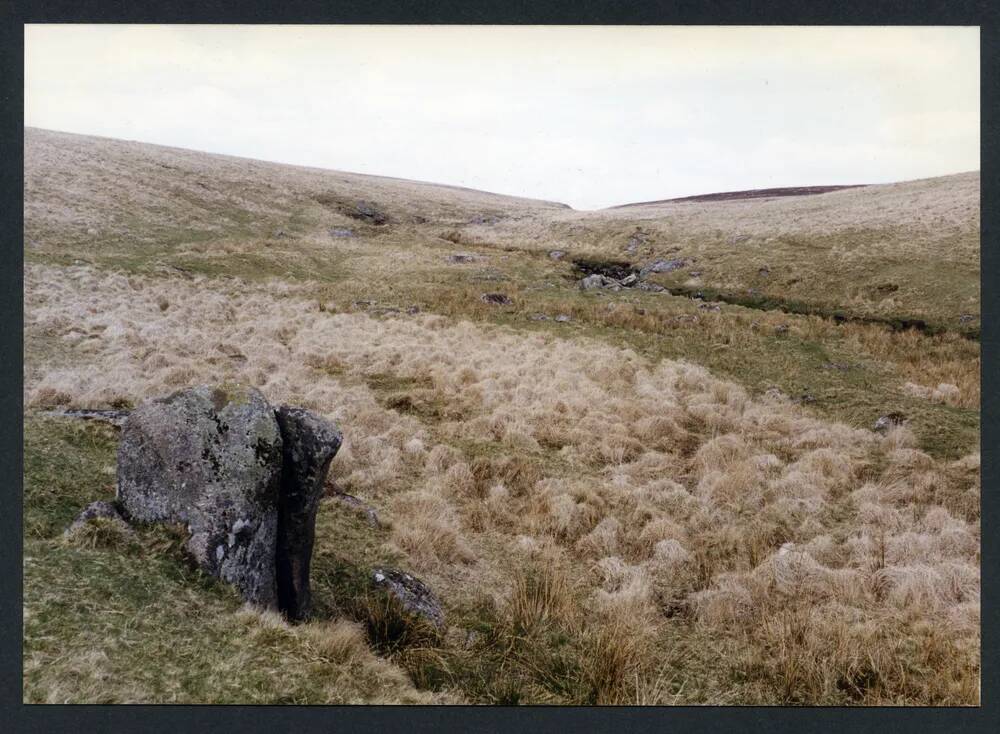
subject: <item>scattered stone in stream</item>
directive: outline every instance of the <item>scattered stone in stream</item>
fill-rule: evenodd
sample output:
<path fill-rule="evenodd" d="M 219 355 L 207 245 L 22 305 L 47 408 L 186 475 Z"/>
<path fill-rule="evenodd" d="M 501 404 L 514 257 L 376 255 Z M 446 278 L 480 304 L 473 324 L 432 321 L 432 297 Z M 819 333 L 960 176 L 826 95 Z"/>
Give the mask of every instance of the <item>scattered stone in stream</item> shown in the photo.
<path fill-rule="evenodd" d="M 635 286 L 636 289 L 651 292 L 663 293 L 666 289 L 662 286 L 654 283 L 650 283 L 643 281 L 638 282 Z"/>
<path fill-rule="evenodd" d="M 492 305 L 511 305 L 513 302 L 508 295 L 501 293 L 486 293 L 481 295 L 481 299 L 484 303 Z"/>
<path fill-rule="evenodd" d="M 444 614 L 439 601 L 433 593 L 423 582 L 409 574 L 395 569 L 380 567 L 372 571 L 372 583 L 375 588 L 384 591 L 398 602 L 405 611 L 429 622 L 440 631 L 445 627 Z"/>
<path fill-rule="evenodd" d="M 644 277 L 649 274 L 654 273 L 668 273 L 688 266 L 688 260 L 681 258 L 661 260 L 656 260 L 640 269 L 640 276 Z"/>
<path fill-rule="evenodd" d="M 878 433 L 885 434 L 893 427 L 900 426 L 905 423 L 906 419 L 904 414 L 897 412 L 891 412 L 879 417 L 874 423 L 873 430 Z"/>
<path fill-rule="evenodd" d="M 605 288 L 613 290 L 620 290 L 622 286 L 621 282 L 607 276 L 595 273 L 582 278 L 579 282 L 579 286 L 581 290 L 591 290 L 601 288 Z"/>

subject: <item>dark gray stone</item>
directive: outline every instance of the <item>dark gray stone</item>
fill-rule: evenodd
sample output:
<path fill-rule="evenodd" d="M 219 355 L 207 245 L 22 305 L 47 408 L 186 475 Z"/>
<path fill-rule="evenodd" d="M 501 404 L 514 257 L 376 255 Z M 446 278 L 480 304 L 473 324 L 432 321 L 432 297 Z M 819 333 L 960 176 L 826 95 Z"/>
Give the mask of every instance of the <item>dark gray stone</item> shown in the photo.
<path fill-rule="evenodd" d="M 445 626 L 444 614 L 439 601 L 430 588 L 418 579 L 407 573 L 392 568 L 375 568 L 372 575 L 372 581 L 375 588 L 384 591 L 399 602 L 403 609 L 414 616 L 422 618 L 434 625 L 439 630 L 443 630 Z"/>
<path fill-rule="evenodd" d="M 448 262 L 460 264 L 472 263 L 482 259 L 482 256 L 470 253 L 454 253 L 447 257 Z"/>
<path fill-rule="evenodd" d="M 907 419 L 902 413 L 896 412 L 891 412 L 879 417 L 876 421 L 872 429 L 877 433 L 886 434 L 892 427 L 903 425 Z"/>
<path fill-rule="evenodd" d="M 481 295 L 481 300 L 485 303 L 492 305 L 509 305 L 513 303 L 510 297 L 502 293 L 486 293 Z"/>
<path fill-rule="evenodd" d="M 334 425 L 320 416 L 307 410 L 283 405 L 274 411 L 281 434 L 282 442 L 281 483 L 279 497 L 276 553 L 275 557 L 278 607 L 291 621 L 303 620 L 310 611 L 311 600 L 309 575 L 315 535 L 315 519 L 329 465 L 342 444 L 342 435 Z"/>
<path fill-rule="evenodd" d="M 275 554 L 283 442 L 273 410 L 258 390 L 200 386 L 143 402 L 124 422 L 118 453 L 117 498 L 126 516 L 132 521 L 186 523 L 190 535 L 186 546 L 199 566 L 208 573 L 234 585 L 246 600 L 263 607 L 276 608 Z"/>
<path fill-rule="evenodd" d="M 378 226 L 386 224 L 389 220 L 387 215 L 375 204 L 369 201 L 359 201 L 353 211 L 349 214 L 356 218 Z"/>

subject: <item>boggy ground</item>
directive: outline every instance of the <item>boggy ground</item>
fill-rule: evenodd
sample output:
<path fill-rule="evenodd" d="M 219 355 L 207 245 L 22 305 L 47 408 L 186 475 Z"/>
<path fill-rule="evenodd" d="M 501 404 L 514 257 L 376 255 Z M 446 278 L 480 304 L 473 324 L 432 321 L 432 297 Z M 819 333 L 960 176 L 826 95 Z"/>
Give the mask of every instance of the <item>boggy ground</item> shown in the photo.
<path fill-rule="evenodd" d="M 417 183 L 290 167 L 28 129 L 26 133 L 25 349 L 25 701 L 976 704 L 979 696 L 979 350 L 967 327 L 978 323 L 978 174 L 776 200 L 669 203 L 595 212 Z M 188 569 L 170 529 L 143 529 L 128 537 L 100 525 L 67 539 L 61 532 L 84 504 L 113 494 L 115 429 L 44 415 L 50 407 L 119 407 L 196 382 L 255 384 L 271 400 L 305 405 L 340 423 L 346 443 L 331 467 L 331 483 L 376 507 L 386 527 L 377 529 L 332 497 L 320 506 L 313 580 L 317 618 L 297 627 L 241 607 L 234 593 Z M 698 285 L 734 292 L 756 286 L 775 299 L 806 299 L 816 312 L 806 316 L 634 290 L 581 292 L 570 260 L 581 256 L 644 263 L 658 257 L 698 259 L 684 269 L 649 277 L 666 286 Z M 452 626 L 445 638 L 401 628 L 364 583 L 368 569 L 387 562 L 418 574 L 441 596 Z M 826 319 L 826 308 L 852 315 L 919 319 L 940 327 L 935 333 Z M 910 421 L 883 436 L 869 431 L 876 417 L 898 410 Z M 483 293 L 504 293 L 510 304 L 484 303 Z"/>

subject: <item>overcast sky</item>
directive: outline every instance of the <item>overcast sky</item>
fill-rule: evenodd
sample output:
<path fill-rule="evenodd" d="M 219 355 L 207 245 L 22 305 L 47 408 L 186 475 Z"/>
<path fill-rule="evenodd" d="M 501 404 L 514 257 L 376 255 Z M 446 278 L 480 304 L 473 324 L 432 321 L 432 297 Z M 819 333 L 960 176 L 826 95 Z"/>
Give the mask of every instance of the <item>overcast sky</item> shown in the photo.
<path fill-rule="evenodd" d="M 150 142 L 282 162 L 454 184 L 503 193 L 562 201 L 580 209 L 717 191 L 792 185 L 887 182 L 979 169 L 979 32 L 977 28 L 249 26 L 163 26 L 31 25 L 25 29 L 25 123 L 31 126 Z"/>

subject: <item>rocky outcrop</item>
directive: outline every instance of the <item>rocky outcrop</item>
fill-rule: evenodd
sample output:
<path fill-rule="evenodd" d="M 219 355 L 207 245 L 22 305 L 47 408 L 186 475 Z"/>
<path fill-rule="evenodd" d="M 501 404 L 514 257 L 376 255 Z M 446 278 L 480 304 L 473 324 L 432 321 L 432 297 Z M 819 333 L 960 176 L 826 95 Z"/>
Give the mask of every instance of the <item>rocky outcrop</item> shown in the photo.
<path fill-rule="evenodd" d="M 185 523 L 189 533 L 187 547 L 197 564 L 206 572 L 234 585 L 248 602 L 284 612 L 291 620 L 302 619 L 309 611 L 309 567 L 313 547 L 316 510 L 329 464 L 341 445 L 341 435 L 336 427 L 312 412 L 287 406 L 273 409 L 258 390 L 201 386 L 143 402 L 124 422 L 118 453 L 117 499 L 128 520 L 145 523 Z"/>
<path fill-rule="evenodd" d="M 316 514 L 319 501 L 324 492 L 324 482 L 330 463 L 342 444 L 342 436 L 335 426 L 316 414 L 301 408 L 281 406 L 275 412 L 282 439 L 283 454 L 278 509 L 277 543 L 275 555 L 278 607 L 291 620 L 300 620 L 309 615 L 311 599 L 309 580 L 310 565 L 314 543 Z"/>
<path fill-rule="evenodd" d="M 203 570 L 234 585 L 248 601 L 266 607 L 277 607 L 274 557 L 276 544 L 279 484 L 281 477 L 282 438 L 272 408 L 256 389 L 232 390 L 201 386 L 143 402 L 125 421 L 119 446 L 117 496 L 127 517 L 132 521 L 186 523 L 189 533 L 187 548 Z"/>

